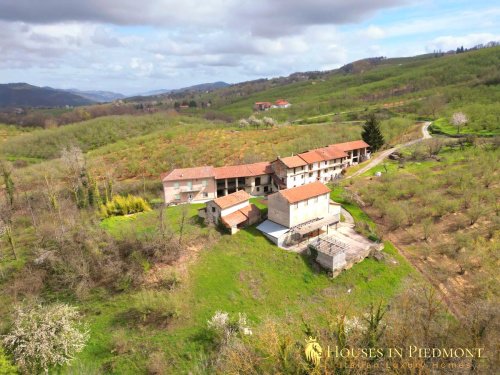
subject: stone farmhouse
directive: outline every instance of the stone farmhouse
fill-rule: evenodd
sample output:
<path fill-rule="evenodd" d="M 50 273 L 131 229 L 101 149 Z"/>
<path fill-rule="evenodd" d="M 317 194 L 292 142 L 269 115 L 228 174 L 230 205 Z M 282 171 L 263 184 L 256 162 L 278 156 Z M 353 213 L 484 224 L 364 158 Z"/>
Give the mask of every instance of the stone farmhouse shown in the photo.
<path fill-rule="evenodd" d="M 267 238 L 280 247 L 288 247 L 296 245 L 310 238 L 315 237 L 324 233 L 328 234 L 329 226 L 337 224 L 340 220 L 340 216 L 341 206 L 337 203 L 331 201 L 329 195 L 331 190 L 321 182 L 317 181 L 304 185 L 282 190 L 268 196 L 268 219 L 262 223 L 257 227 Z"/>
<path fill-rule="evenodd" d="M 336 144 L 312 150 L 288 157 L 278 157 L 275 161 L 214 168 L 210 166 L 176 169 L 162 176 L 162 181 L 164 188 L 164 198 L 166 204 L 173 204 L 189 202 L 204 202 L 233 193 L 239 190 L 245 190 L 248 194 L 256 196 L 269 194 L 281 190 L 300 186 L 318 181 L 325 183 L 339 177 L 342 171 L 350 165 L 356 164 L 370 157 L 369 145 L 361 140 Z"/>
<path fill-rule="evenodd" d="M 211 224 L 218 225 L 222 224 L 230 230 L 232 235 L 235 233 L 241 228 L 255 223 L 260 221 L 260 211 L 255 205 L 250 203 L 249 200 L 252 197 L 244 190 L 240 190 L 235 192 L 208 202 L 206 206 L 198 211 L 198 216 L 204 218 L 207 224 Z"/>

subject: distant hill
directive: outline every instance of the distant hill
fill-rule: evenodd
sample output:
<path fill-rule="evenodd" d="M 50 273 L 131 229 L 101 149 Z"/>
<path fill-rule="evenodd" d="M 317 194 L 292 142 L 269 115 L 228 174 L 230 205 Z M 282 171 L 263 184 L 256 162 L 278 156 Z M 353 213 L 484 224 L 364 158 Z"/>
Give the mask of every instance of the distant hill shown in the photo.
<path fill-rule="evenodd" d="M 208 83 L 204 83 L 186 87 L 177 89 L 162 89 L 150 91 L 137 95 L 127 98 L 132 101 L 139 101 L 143 99 L 150 100 L 156 98 L 161 99 L 161 97 L 179 94 L 195 93 L 208 92 L 230 86 L 231 85 L 225 82 L 219 81 L 218 82 Z"/>
<path fill-rule="evenodd" d="M 97 102 L 101 103 L 108 102 L 112 102 L 112 101 L 125 98 L 125 95 L 118 93 L 108 91 L 104 91 L 88 90 L 89 91 L 74 89 L 67 89 L 66 91 L 80 96 L 87 99 Z"/>
<path fill-rule="evenodd" d="M 0 107 L 60 107 L 68 105 L 71 106 L 77 106 L 93 104 L 95 101 L 89 99 L 64 90 L 60 90 L 47 87 L 41 87 L 35 86 L 25 83 L 11 83 L 7 84 L 0 84 Z"/>

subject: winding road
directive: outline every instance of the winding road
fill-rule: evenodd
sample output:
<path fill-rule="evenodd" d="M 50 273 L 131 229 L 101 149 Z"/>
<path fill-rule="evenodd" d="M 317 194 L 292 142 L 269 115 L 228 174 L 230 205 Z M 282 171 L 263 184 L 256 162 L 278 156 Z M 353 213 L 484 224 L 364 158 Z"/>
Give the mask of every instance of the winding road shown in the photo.
<path fill-rule="evenodd" d="M 432 122 L 424 122 L 421 130 L 422 132 L 422 137 L 418 139 L 407 142 L 403 144 L 398 145 L 392 148 L 385 150 L 381 153 L 372 159 L 371 159 L 369 163 L 357 171 L 352 175 L 345 178 L 347 179 L 358 176 L 362 174 L 381 163 L 382 161 L 395 151 L 403 147 L 407 147 L 420 142 L 423 140 L 432 138 L 428 130 L 428 129 Z"/>

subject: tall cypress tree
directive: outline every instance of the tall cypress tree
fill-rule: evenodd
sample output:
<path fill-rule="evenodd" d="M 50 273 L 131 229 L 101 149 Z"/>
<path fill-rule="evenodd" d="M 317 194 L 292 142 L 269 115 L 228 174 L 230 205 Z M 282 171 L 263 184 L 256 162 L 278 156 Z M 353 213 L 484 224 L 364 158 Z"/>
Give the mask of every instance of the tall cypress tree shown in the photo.
<path fill-rule="evenodd" d="M 380 130 L 379 122 L 375 115 L 372 113 L 367 120 L 363 126 L 362 138 L 365 142 L 369 144 L 372 151 L 377 151 L 384 143 L 384 138 Z"/>

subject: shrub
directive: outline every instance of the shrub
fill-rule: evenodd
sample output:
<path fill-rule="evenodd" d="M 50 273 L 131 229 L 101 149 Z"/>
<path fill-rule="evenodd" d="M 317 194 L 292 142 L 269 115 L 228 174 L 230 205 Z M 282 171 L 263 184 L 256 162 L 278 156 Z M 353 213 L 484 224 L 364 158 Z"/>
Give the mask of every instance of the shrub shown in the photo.
<path fill-rule="evenodd" d="M 83 349 L 88 338 L 88 331 L 79 325 L 79 315 L 77 309 L 65 304 L 58 303 L 53 305 L 43 306 L 39 305 L 20 307 L 16 309 L 16 315 L 12 329 L 3 339 L 3 343 L 13 355 L 17 364 L 26 372 L 33 373 L 47 372 L 51 366 L 61 366 L 68 363 L 73 359 L 75 354 Z"/>
<path fill-rule="evenodd" d="M 13 375 L 18 373 L 16 366 L 13 365 L 9 359 L 5 354 L 3 349 L 0 345 L 0 375 Z"/>
<path fill-rule="evenodd" d="M 151 211 L 151 208 L 147 202 L 143 198 L 131 195 L 127 195 L 126 197 L 118 195 L 115 195 L 112 200 L 106 203 L 101 205 L 100 210 L 101 216 L 105 218 L 112 216 L 121 216 L 136 213 L 142 212 Z"/>

